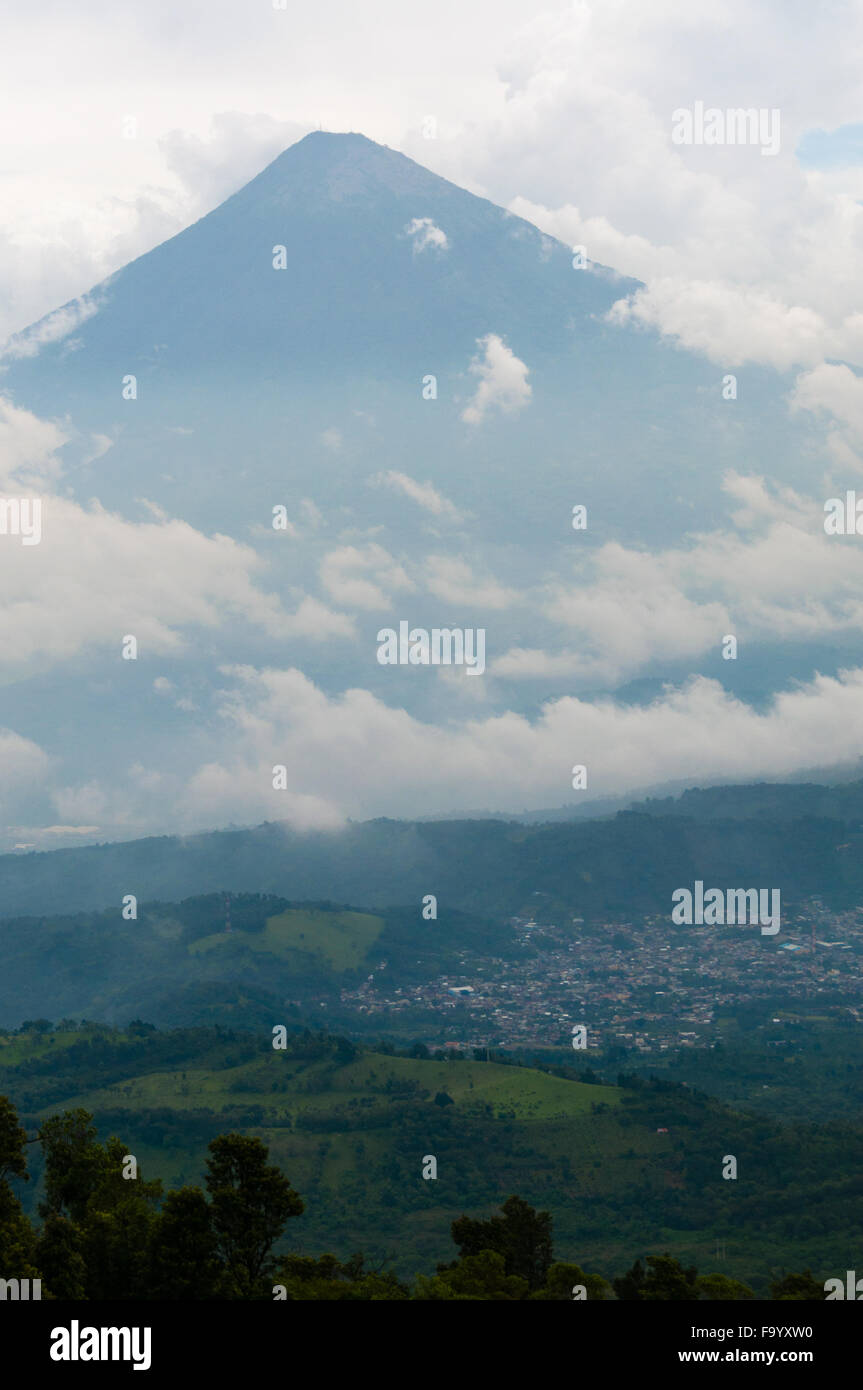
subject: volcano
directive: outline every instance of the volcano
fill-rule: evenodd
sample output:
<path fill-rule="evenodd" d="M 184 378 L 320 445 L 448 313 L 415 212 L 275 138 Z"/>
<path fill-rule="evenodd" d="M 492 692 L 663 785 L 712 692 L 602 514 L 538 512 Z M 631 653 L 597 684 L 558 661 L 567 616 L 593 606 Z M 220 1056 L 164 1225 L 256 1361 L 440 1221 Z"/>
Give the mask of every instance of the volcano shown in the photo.
<path fill-rule="evenodd" d="M 292 146 L 208 215 L 11 341 L 1 364 L 0 397 L 19 414 L 29 412 L 62 436 L 49 469 L 41 544 L 0 550 L 11 608 L 7 644 L 20 672 L 5 688 L 3 726 L 36 745 L 61 790 L 27 773 L 8 813 L 8 845 L 34 843 L 30 827 L 84 825 L 75 836 L 200 827 L 171 819 L 170 807 L 201 768 L 241 780 L 256 725 L 224 689 L 227 672 L 300 672 L 316 693 L 293 681 L 291 700 L 372 700 L 436 729 L 454 716 L 452 672 L 378 662 L 378 634 L 415 623 L 419 632 L 483 632 L 488 670 L 465 683 L 486 714 L 537 715 L 544 703 L 577 694 L 642 704 L 697 669 L 762 698 L 783 677 L 812 674 L 813 644 L 725 663 L 718 656 L 724 628 L 652 664 L 620 590 L 611 595 L 612 628 L 635 632 L 636 661 L 602 628 L 560 617 L 596 556 L 619 555 L 637 577 L 638 556 L 726 526 L 739 502 L 722 488 L 728 471 L 764 472 L 792 486 L 808 485 L 812 453 L 805 425 L 789 419 L 785 377 L 711 362 L 610 311 L 640 287 L 510 213 L 361 135 L 315 132 Z M 249 822 L 276 812 L 256 801 L 260 770 L 244 803 Z M 135 808 L 150 786 L 168 803 L 147 817 Z M 561 747 L 561 787 L 582 753 Z M 268 742 L 252 755 L 274 768 L 285 760 Z M 446 812 L 448 805 L 402 803 L 399 813 Z M 390 811 L 364 789 L 351 808 Z M 535 805 L 555 804 L 557 781 L 537 789 Z M 739 377 L 733 404 L 722 395 L 726 368 Z M 131 635 L 140 643 L 140 660 L 122 661 Z M 341 791 L 327 786 L 325 820 Z M 564 647 L 564 662 L 533 660 Z M 466 787 L 462 805 L 476 806 L 478 793 Z M 131 767 L 134 786 L 114 794 Z"/>

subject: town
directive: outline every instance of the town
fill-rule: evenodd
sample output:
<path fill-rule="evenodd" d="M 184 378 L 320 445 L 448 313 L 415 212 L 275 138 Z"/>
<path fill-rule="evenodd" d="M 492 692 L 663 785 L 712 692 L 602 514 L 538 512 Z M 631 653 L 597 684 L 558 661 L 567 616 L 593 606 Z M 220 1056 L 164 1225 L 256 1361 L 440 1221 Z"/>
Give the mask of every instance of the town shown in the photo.
<path fill-rule="evenodd" d="M 564 926 L 516 916 L 506 926 L 520 950 L 507 959 L 464 952 L 463 970 L 406 987 L 388 981 L 386 961 L 357 989 L 341 991 L 341 1005 L 390 1032 L 435 1031 L 446 1045 L 457 1047 L 569 1047 L 575 1027 L 586 1027 L 588 1050 L 618 1046 L 646 1054 L 684 1047 L 710 1046 L 720 1039 L 728 1021 L 742 1016 L 770 1022 L 771 1013 L 784 1007 L 863 1024 L 860 1001 L 863 982 L 863 907 L 834 915 L 814 899 L 788 912 L 780 940 L 763 936 L 753 927 L 676 926 L 658 914 L 623 923 L 587 924 L 577 917 Z"/>

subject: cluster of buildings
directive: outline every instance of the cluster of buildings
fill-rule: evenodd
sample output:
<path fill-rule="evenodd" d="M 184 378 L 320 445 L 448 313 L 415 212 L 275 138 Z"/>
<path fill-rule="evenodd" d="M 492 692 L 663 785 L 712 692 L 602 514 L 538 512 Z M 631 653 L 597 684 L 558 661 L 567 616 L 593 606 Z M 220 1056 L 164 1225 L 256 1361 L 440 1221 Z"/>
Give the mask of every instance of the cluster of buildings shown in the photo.
<path fill-rule="evenodd" d="M 708 1046 L 721 1036 L 722 1025 L 743 1011 L 768 1023 L 773 1010 L 784 1008 L 863 1023 L 863 907 L 835 914 L 815 900 L 783 914 L 781 932 L 765 938 L 756 926 L 674 926 L 668 916 L 652 915 L 624 923 L 540 922 L 527 916 L 512 918 L 501 930 L 510 934 L 517 951 L 502 958 L 463 951 L 459 971 L 414 984 L 398 984 L 398 975 L 379 971 L 357 989 L 341 993 L 342 1007 L 401 1032 L 437 1032 L 440 1039 L 473 1047 L 567 1046 L 577 1026 L 587 1028 L 587 1049 L 618 1045 L 644 1053 L 683 1047 Z"/>

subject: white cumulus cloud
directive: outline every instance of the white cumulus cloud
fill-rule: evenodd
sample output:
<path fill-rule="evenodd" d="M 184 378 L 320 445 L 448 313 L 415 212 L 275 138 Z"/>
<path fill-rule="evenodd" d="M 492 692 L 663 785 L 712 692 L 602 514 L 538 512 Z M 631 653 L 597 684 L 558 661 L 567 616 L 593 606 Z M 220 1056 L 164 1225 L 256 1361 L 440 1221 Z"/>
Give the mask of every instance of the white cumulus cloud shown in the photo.
<path fill-rule="evenodd" d="M 522 409 L 530 400 L 532 389 L 527 380 L 529 369 L 496 334 L 491 333 L 476 341 L 482 352 L 471 361 L 469 370 L 480 379 L 475 394 L 460 416 L 465 422 L 475 425 L 483 422 L 490 410 L 499 410 L 505 413 L 514 413 Z"/>
<path fill-rule="evenodd" d="M 447 250 L 449 246 L 449 242 L 445 233 L 435 224 L 431 218 L 414 218 L 405 228 L 405 232 L 412 238 L 414 254 L 420 253 L 430 248 L 440 251 Z"/>
<path fill-rule="evenodd" d="M 399 471 L 389 470 L 374 475 L 368 480 L 371 486 L 382 486 L 401 493 L 435 516 L 454 521 L 460 521 L 462 517 L 457 507 L 436 488 L 430 481 L 420 482 Z"/>

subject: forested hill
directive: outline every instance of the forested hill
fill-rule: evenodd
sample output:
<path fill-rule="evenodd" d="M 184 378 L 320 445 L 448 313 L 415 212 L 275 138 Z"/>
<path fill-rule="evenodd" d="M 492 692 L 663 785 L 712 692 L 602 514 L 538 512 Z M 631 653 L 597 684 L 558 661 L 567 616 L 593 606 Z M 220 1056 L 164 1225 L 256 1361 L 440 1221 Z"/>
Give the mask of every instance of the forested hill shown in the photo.
<path fill-rule="evenodd" d="M 586 918 L 668 910 L 672 890 L 697 878 L 726 885 L 779 887 L 785 903 L 816 896 L 836 909 L 859 903 L 863 885 L 863 782 L 836 788 L 814 786 L 717 788 L 687 793 L 675 802 L 657 801 L 601 820 L 530 825 L 494 820 L 419 822 L 380 820 L 350 824 L 340 832 L 299 833 L 278 822 L 257 827 L 0 857 L 0 916 L 8 917 L 117 907 L 124 895 L 172 901 L 215 891 L 270 893 L 296 900 L 328 899 L 372 909 L 419 901 L 429 892 L 456 908 L 489 916 L 512 915 L 538 892 L 549 912 L 570 910 Z"/>
<path fill-rule="evenodd" d="M 303 1219 L 291 1223 L 287 1249 L 309 1257 L 329 1249 L 343 1261 L 359 1249 L 408 1278 L 452 1257 L 449 1227 L 462 1213 L 483 1214 L 514 1191 L 553 1215 L 558 1259 L 577 1260 L 608 1279 L 626 1270 L 634 1258 L 668 1253 L 688 1265 L 743 1281 L 762 1298 L 782 1273 L 809 1268 L 820 1284 L 854 1266 L 863 1216 L 863 1130 L 857 1123 L 785 1125 L 750 1112 L 740 1113 L 688 1087 L 626 1075 L 580 1079 L 567 1068 L 533 1069 L 488 1056 L 366 1049 L 337 1036 L 296 1028 L 274 1049 L 272 1030 L 186 1029 L 160 1033 L 141 1021 L 119 1030 L 60 1022 L 0 1035 L 0 1096 L 9 1096 L 29 1137 L 63 1129 L 49 1117 L 83 1109 L 94 1117 L 102 1139 L 115 1134 L 114 1153 L 135 1156 L 143 1180 L 161 1179 L 167 1192 L 201 1180 L 210 1142 L 230 1130 L 259 1139 L 305 1200 Z M 14 1186 L 30 1212 L 50 1190 L 43 1145 L 27 1145 L 31 1182 Z M 732 1154 L 739 1165 L 734 1182 L 723 1179 L 724 1155 Z M 127 1210 L 116 1232 L 146 1230 L 146 1223 L 131 1226 Z M 114 1180 L 107 1193 L 143 1188 Z M 77 1183 L 95 1169 L 79 1161 Z M 73 1116 L 77 1144 L 86 1136 Z M 423 1168 L 434 1157 L 435 1181 Z"/>
<path fill-rule="evenodd" d="M 18 1026 L 24 1019 L 82 1017 L 122 1021 L 141 1015 L 158 1024 L 215 1023 L 268 1026 L 287 1006 L 295 1016 L 300 1008 L 338 1010 L 341 988 L 357 988 L 382 959 L 387 962 L 388 979 L 405 985 L 462 968 L 466 951 L 475 959 L 512 957 L 518 949 L 511 933 L 481 918 L 451 910 L 443 913 L 430 934 L 417 909 L 388 911 L 385 916 L 355 911 L 324 903 L 292 904 L 270 895 L 233 895 L 228 919 L 224 897 L 212 893 L 178 903 L 140 902 L 134 920 L 124 918 L 118 909 L 5 920 L 0 931 L 4 967 L 0 973 L 0 1026 Z M 359 1016 L 347 1009 L 354 1026 Z"/>

